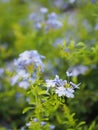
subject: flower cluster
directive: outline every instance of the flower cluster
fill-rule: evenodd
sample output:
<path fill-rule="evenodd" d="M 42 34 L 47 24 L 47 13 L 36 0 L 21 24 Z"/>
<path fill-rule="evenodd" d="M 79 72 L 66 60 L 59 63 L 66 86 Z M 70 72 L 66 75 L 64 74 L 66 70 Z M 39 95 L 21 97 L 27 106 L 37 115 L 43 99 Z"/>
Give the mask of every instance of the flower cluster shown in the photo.
<path fill-rule="evenodd" d="M 29 51 L 25 51 L 19 55 L 19 58 L 14 60 L 14 63 L 16 68 L 15 72 L 16 72 L 15 76 L 12 77 L 11 80 L 10 79 L 12 85 L 18 84 L 19 86 L 24 88 L 26 89 L 30 84 L 30 82 L 34 82 L 36 78 L 36 72 L 38 68 L 42 71 L 44 71 L 44 65 L 42 61 L 42 59 L 46 58 L 45 57 L 41 55 L 35 50 L 31 50 Z"/>
<path fill-rule="evenodd" d="M 52 88 L 54 88 L 54 91 L 59 97 L 64 96 L 68 97 L 69 98 L 74 98 L 74 90 L 79 88 L 80 83 L 78 84 L 77 85 L 70 81 L 66 80 L 59 79 L 59 77 L 60 76 L 56 75 L 55 79 L 51 80 L 46 80 L 47 91 L 48 91 Z M 72 74 L 68 72 L 66 73 L 69 78 Z"/>
<path fill-rule="evenodd" d="M 67 70 L 72 72 L 72 76 L 76 77 L 81 74 L 85 74 L 88 70 L 89 68 L 86 66 L 82 65 L 79 65 L 71 67 Z"/>
<path fill-rule="evenodd" d="M 34 13 L 30 14 L 29 19 L 34 21 L 34 26 L 36 29 L 40 29 L 44 28 L 44 30 L 48 31 L 50 29 L 57 29 L 61 27 L 62 27 L 63 24 L 61 22 L 58 18 L 58 15 L 57 14 L 53 12 L 49 14 L 46 13 L 48 13 L 48 9 L 43 7 L 44 8 L 41 8 L 39 13 Z"/>
<path fill-rule="evenodd" d="M 44 67 L 44 64 L 42 63 L 42 59 L 46 58 L 45 57 L 41 55 L 40 56 L 36 50 L 32 50 L 30 51 L 25 51 L 19 55 L 19 58 L 14 61 L 14 63 L 18 68 L 23 69 L 32 64 L 34 65 L 34 68 L 38 68 L 40 65 L 42 71 Z"/>

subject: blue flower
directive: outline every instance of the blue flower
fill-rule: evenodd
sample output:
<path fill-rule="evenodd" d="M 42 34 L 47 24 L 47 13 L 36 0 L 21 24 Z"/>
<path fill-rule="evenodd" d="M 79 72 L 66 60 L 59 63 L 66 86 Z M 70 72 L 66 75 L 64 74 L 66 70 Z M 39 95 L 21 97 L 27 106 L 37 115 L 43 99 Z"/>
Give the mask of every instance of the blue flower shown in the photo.
<path fill-rule="evenodd" d="M 74 83 L 70 81 L 70 84 L 74 90 L 75 89 L 77 88 L 78 89 L 81 83 L 77 84 L 74 84 Z"/>
<path fill-rule="evenodd" d="M 81 74 L 85 74 L 88 70 L 88 67 L 83 65 L 79 65 L 72 67 L 67 70 L 71 71 L 71 76 L 72 76 L 76 77 Z"/>
<path fill-rule="evenodd" d="M 18 86 L 23 88 L 26 89 L 30 86 L 30 83 L 34 83 L 36 79 L 36 77 L 37 69 L 40 68 L 40 71 L 44 71 L 44 63 L 43 65 L 42 59 L 46 58 L 45 57 L 41 55 L 35 50 L 31 50 L 29 51 L 25 51 L 19 55 L 19 58 L 15 59 L 14 62 L 16 68 L 14 69 L 15 73 L 16 74 L 12 77 L 11 77 L 10 81 L 11 85 L 13 85 L 17 84 Z M 30 73 L 29 70 L 29 66 L 30 68 Z"/>
<path fill-rule="evenodd" d="M 40 12 L 44 14 L 46 14 L 48 11 L 48 9 L 44 7 L 42 7 L 41 9 L 40 7 Z"/>
<path fill-rule="evenodd" d="M 30 83 L 28 81 L 24 80 L 22 82 L 21 80 L 18 84 L 19 87 L 26 89 L 30 86 Z"/>
<path fill-rule="evenodd" d="M 37 67 L 41 67 L 42 71 L 44 68 L 44 64 L 42 63 L 42 59 L 46 58 L 45 57 L 41 55 L 35 50 L 31 50 L 29 51 L 25 51 L 19 55 L 19 58 L 14 61 L 14 63 L 18 68 L 23 69 L 28 66 L 33 64 L 35 68 Z"/>
<path fill-rule="evenodd" d="M 60 79 L 58 75 L 57 76 L 56 74 L 55 79 L 51 80 L 46 80 L 47 93 L 49 90 L 50 89 L 53 87 L 54 89 L 53 88 L 54 93 L 56 93 L 59 97 L 64 96 L 66 96 L 68 98 L 74 98 L 74 89 L 78 89 L 80 85 L 80 83 L 78 84 L 76 84 L 70 81 Z M 67 75 L 69 78 L 72 74 L 68 72 L 67 71 Z"/>
<path fill-rule="evenodd" d="M 4 73 L 4 68 L 0 68 L 0 77 L 2 77 Z"/>
<path fill-rule="evenodd" d="M 46 80 L 46 85 L 49 90 L 51 86 L 52 87 L 60 87 L 65 85 L 67 81 L 65 79 L 64 82 L 61 78 L 60 80 L 58 75 L 56 75 L 54 80 Z"/>
<path fill-rule="evenodd" d="M 72 88 L 59 87 L 55 90 L 55 93 L 57 93 L 59 97 L 64 96 L 68 97 L 69 98 L 74 98 L 74 93 L 73 95 L 74 91 Z"/>
<path fill-rule="evenodd" d="M 67 71 L 66 73 L 68 77 L 71 77 L 72 75 L 73 74 Z"/>

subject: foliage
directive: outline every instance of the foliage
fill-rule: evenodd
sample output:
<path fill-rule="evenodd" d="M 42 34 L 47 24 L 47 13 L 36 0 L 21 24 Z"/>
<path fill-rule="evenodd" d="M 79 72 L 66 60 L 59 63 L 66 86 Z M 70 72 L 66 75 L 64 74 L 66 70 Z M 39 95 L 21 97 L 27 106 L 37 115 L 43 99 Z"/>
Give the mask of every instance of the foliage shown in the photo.
<path fill-rule="evenodd" d="M 98 39 L 98 7 L 98 2 L 93 0 L 77 0 L 50 0 L 46 1 L 44 0 L 1 0 L 0 3 L 0 15 L 1 13 L 0 22 L 0 118 L 0 130 L 17 129 L 23 130 L 28 129 L 49 130 L 47 129 L 64 130 L 62 129 L 71 130 L 97 130 L 98 128 L 98 88 L 97 86 L 98 82 L 97 78 L 98 76 L 98 45 L 97 41 Z M 69 84 L 69 79 L 65 72 L 72 72 L 72 76 L 70 77 L 70 81 L 75 84 L 81 83 L 78 90 L 74 91 L 74 98 L 69 98 L 65 96 L 58 96 L 57 92 L 54 87 L 50 87 L 50 88 L 47 94 L 47 84 L 46 80 L 51 81 L 58 81 L 60 85 L 66 82 L 62 79 L 66 79 Z M 20 56 L 21 62 L 18 61 L 18 56 L 24 52 L 32 50 L 38 54 L 33 58 L 26 55 L 25 58 Z M 23 66 L 21 71 L 20 66 L 16 67 L 26 61 L 30 60 L 34 62 L 34 67 L 33 64 L 27 66 Z M 58 79 L 52 79 L 58 74 L 61 78 L 57 80 Z M 17 65 L 14 65 L 15 60 L 17 61 Z M 41 58 L 42 54 L 46 58 Z M 24 84 L 20 81 L 26 81 Z M 14 79 L 19 76 L 17 80 Z M 28 84 L 29 81 L 29 86 L 25 86 Z M 38 58 L 36 62 L 36 57 Z M 14 83 L 11 82 L 14 80 Z M 57 87 L 56 85 L 53 86 Z"/>

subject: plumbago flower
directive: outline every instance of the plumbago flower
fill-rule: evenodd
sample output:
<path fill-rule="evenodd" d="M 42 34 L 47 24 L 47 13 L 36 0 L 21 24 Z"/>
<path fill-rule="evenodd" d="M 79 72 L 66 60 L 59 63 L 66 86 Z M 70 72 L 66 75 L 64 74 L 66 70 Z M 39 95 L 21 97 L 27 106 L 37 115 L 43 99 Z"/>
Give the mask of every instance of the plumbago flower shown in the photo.
<path fill-rule="evenodd" d="M 40 29 L 44 29 L 46 32 L 50 30 L 51 29 L 55 29 L 55 30 L 60 28 L 64 25 L 63 24 L 59 19 L 59 17 L 55 12 L 49 13 L 48 14 L 48 9 L 44 7 L 40 8 L 40 9 L 38 13 L 34 12 L 36 13 L 32 13 L 29 15 L 29 19 L 31 22 L 31 19 L 34 23 L 34 28 L 40 30 Z"/>
<path fill-rule="evenodd" d="M 69 79 L 70 76 L 71 78 L 72 74 L 68 72 L 66 72 L 66 73 L 68 77 L 68 80 L 64 80 L 60 79 L 58 75 L 55 76 L 55 79 L 51 80 L 46 80 L 47 92 L 48 90 L 48 93 L 51 88 L 55 88 L 53 90 L 59 97 L 64 96 L 66 96 L 68 98 L 74 98 L 74 93 L 75 89 L 78 89 L 80 84 L 81 83 L 77 84 L 76 84 L 70 81 L 68 81 Z"/>
<path fill-rule="evenodd" d="M 30 86 L 30 82 L 33 83 L 34 83 L 34 82 L 36 79 L 36 74 L 39 67 L 39 69 L 42 73 L 44 70 L 44 65 L 42 61 L 42 59 L 46 58 L 45 57 L 41 55 L 35 50 L 31 50 L 29 51 L 25 51 L 18 56 L 20 57 L 14 60 L 15 70 L 15 75 L 10 79 L 11 85 L 19 84 L 17 85 L 20 87 L 22 87 L 26 89 L 27 88 Z"/>
<path fill-rule="evenodd" d="M 32 50 L 30 51 L 25 51 L 19 55 L 19 58 L 14 61 L 14 63 L 18 68 L 23 69 L 24 69 L 28 66 L 32 64 L 33 66 L 34 64 L 34 68 L 42 67 L 41 68 L 42 71 L 44 67 L 44 64 L 42 63 L 42 59 L 46 58 L 45 57 L 39 54 L 38 53 L 36 50 Z"/>

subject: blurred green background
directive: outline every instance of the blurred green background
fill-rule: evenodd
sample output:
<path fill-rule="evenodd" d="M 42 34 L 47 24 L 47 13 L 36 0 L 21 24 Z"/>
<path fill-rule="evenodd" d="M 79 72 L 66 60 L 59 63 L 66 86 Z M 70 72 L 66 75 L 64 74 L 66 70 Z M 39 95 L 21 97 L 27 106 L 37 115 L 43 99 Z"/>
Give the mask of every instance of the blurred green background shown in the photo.
<path fill-rule="evenodd" d="M 38 52 L 46 57 L 45 61 L 46 69 L 44 73 L 44 77 L 52 77 L 56 74 L 59 74 L 63 79 L 65 76 L 65 74 L 68 69 L 74 71 L 75 76 L 71 79 L 76 82 L 81 82 L 80 90 L 77 91 L 75 95 L 76 95 L 74 99 L 68 99 L 67 102 L 69 107 L 71 111 L 76 113 L 76 116 L 80 121 L 85 119 L 87 128 L 93 121 L 97 122 L 94 130 L 98 130 L 98 124 L 97 126 L 98 120 L 98 2 L 94 0 L 46 0 L 0 0 L 0 130 L 11 130 L 9 129 L 15 130 L 19 129 L 25 125 L 27 115 L 22 113 L 23 109 L 25 108 L 28 103 L 26 94 L 25 90 L 17 86 L 18 85 L 12 86 L 10 85 L 9 78 L 12 74 L 8 72 L 13 71 L 12 62 L 15 58 L 17 58 L 19 54 L 25 50 L 38 50 Z M 49 27 L 47 31 L 47 24 L 44 20 L 48 21 L 47 15 L 53 12 L 57 13 L 58 19 L 63 25 L 59 28 L 55 28 Z M 47 8 L 48 12 L 43 20 L 40 9 L 44 7 Z M 41 20 L 37 21 L 42 25 L 36 28 L 36 17 Z"/>

